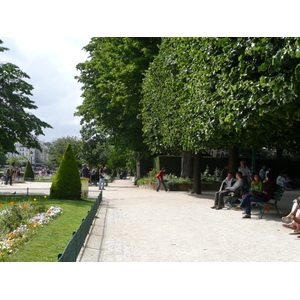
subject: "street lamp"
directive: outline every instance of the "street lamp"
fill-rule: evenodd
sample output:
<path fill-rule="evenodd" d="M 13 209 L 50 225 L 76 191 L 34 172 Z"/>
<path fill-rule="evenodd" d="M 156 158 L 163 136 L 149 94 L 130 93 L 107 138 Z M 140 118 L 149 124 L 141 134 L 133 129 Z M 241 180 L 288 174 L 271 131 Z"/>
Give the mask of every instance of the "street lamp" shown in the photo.
<path fill-rule="evenodd" d="M 34 152 L 30 151 L 29 155 L 31 159 L 31 164 L 32 166 L 32 161 L 33 153 Z"/>

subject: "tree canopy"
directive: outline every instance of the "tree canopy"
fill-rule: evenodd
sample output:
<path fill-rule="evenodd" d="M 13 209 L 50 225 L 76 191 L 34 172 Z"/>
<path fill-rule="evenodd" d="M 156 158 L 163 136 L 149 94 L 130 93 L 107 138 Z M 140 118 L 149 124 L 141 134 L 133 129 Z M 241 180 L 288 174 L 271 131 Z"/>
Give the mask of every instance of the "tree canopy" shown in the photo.
<path fill-rule="evenodd" d="M 149 146 L 153 152 L 158 152 L 164 148 L 200 151 L 204 149 L 215 148 L 227 148 L 233 145 L 247 147 L 279 147 L 300 148 L 298 127 L 300 114 L 299 97 L 300 61 L 299 38 L 163 38 L 159 52 L 147 71 L 143 85 L 142 116 L 144 136 Z"/>
<path fill-rule="evenodd" d="M 125 149 L 129 149 L 136 152 L 144 152 L 148 150 L 143 141 L 142 132 L 142 123 L 138 116 L 140 112 L 141 89 L 144 73 L 158 50 L 157 46 L 160 42 L 160 38 L 136 38 L 100 37 L 98 38 L 92 38 L 89 44 L 83 48 L 89 53 L 89 60 L 83 63 L 78 64 L 77 67 L 81 74 L 77 78 L 79 82 L 83 84 L 83 103 L 77 109 L 76 115 L 83 117 L 81 123 L 89 129 L 94 128 L 97 133 L 102 129 L 106 133 L 114 147 Z"/>
<path fill-rule="evenodd" d="M 0 62 L 0 125 L 1 129 L 0 138 L 0 151 L 5 153 L 16 151 L 14 144 L 18 141 L 28 147 L 32 147 L 40 149 L 36 136 L 43 135 L 43 128 L 51 128 L 51 126 L 45 122 L 42 121 L 30 112 L 26 111 L 26 109 L 34 110 L 38 108 L 29 97 L 32 95 L 33 86 L 27 83 L 25 80 L 30 78 L 27 74 L 19 69 L 16 65 L 9 63 L 4 63 Z M 0 53 L 7 50 L 7 48 L 0 46 Z M 0 45 L 3 43 L 0 39 Z"/>

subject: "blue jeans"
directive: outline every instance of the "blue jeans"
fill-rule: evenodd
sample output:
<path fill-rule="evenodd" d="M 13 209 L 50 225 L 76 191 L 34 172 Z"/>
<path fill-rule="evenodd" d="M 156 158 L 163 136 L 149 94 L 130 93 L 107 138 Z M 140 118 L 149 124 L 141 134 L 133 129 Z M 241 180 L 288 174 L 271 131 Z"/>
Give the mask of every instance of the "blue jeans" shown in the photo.
<path fill-rule="evenodd" d="M 162 184 L 166 192 L 168 190 L 163 180 L 159 179 L 158 180 L 158 185 L 156 191 L 158 192 L 160 188 L 161 184 Z"/>
<path fill-rule="evenodd" d="M 104 190 L 104 186 L 105 178 L 99 178 L 99 190 Z"/>
<path fill-rule="evenodd" d="M 248 215 L 252 214 L 251 213 L 251 202 L 258 202 L 267 201 L 262 197 L 256 198 L 251 195 L 252 194 L 247 194 L 244 198 L 240 204 L 240 206 L 244 208 L 244 212 Z"/>

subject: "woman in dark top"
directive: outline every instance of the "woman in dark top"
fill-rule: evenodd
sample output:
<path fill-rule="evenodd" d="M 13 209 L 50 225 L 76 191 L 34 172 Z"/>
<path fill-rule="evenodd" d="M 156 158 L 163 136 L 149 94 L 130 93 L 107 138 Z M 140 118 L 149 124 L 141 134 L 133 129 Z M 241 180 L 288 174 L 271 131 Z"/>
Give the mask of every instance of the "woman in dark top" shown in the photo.
<path fill-rule="evenodd" d="M 251 202 L 266 202 L 270 200 L 273 196 L 276 189 L 276 187 L 275 183 L 271 180 L 269 175 L 267 175 L 267 176 L 263 182 L 263 186 L 262 191 L 259 195 L 258 192 L 256 195 L 248 194 L 242 201 L 239 206 L 234 209 L 236 210 L 240 210 L 244 208 L 244 210 L 245 214 L 243 218 L 251 218 Z"/>

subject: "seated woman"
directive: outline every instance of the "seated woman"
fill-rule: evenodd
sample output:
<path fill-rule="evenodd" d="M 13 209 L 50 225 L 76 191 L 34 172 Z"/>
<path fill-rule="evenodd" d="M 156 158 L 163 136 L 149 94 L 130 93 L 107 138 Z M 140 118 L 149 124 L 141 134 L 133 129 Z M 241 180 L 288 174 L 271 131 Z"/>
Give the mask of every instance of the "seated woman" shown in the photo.
<path fill-rule="evenodd" d="M 292 222 L 288 224 L 282 224 L 287 226 L 284 226 L 288 228 L 295 229 L 290 233 L 288 234 L 292 235 L 296 235 L 300 234 L 300 208 L 296 208 L 295 214 L 291 214 L 287 216 L 282 218 L 282 220 L 288 222 Z M 300 235 L 297 237 L 300 238 Z M 294 205 L 293 206 L 294 208 Z"/>
<path fill-rule="evenodd" d="M 263 182 L 261 182 L 259 175 L 255 174 L 253 180 L 251 184 L 250 193 L 246 195 L 238 207 L 234 208 L 234 210 L 240 210 L 244 208 L 245 216 L 244 214 L 243 218 L 251 218 L 251 202 L 266 202 L 270 200 L 272 198 L 275 191 L 276 187 L 273 181 L 270 180 L 270 178 L 269 173 Z"/>

